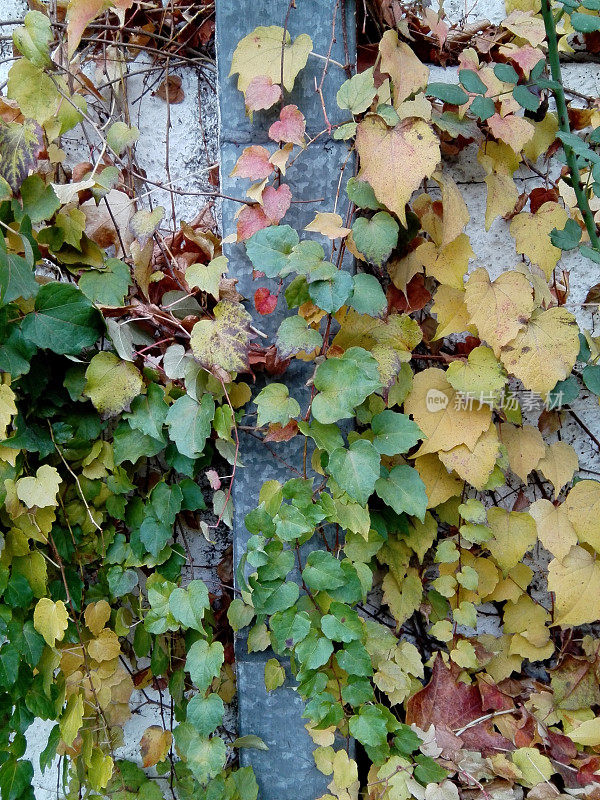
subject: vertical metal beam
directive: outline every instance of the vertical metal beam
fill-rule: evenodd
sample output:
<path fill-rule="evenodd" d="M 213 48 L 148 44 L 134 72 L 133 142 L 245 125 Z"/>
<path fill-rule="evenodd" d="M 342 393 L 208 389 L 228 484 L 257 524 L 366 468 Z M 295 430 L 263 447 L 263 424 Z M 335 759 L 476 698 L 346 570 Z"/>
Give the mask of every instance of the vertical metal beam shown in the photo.
<path fill-rule="evenodd" d="M 221 191 L 225 194 L 238 197 L 243 195 L 243 184 L 228 176 L 245 146 L 252 144 L 271 145 L 267 133 L 279 110 L 255 113 L 252 123 L 246 115 L 243 97 L 236 87 L 236 79 L 228 77 L 233 52 L 239 40 L 258 26 L 283 25 L 289 7 L 288 28 L 292 38 L 306 32 L 312 37 L 314 50 L 285 103 L 295 103 L 306 116 L 309 137 L 326 128 L 321 99 L 314 86 L 320 84 L 330 46 L 330 59 L 322 90 L 329 122 L 335 124 L 347 118 L 347 112 L 340 112 L 334 97 L 346 76 L 340 65 L 356 61 L 354 0 L 296 0 L 294 9 L 287 0 L 216 0 L 218 81 L 220 114 Z M 298 800 L 314 800 L 325 792 L 328 780 L 316 770 L 312 755 L 313 746 L 302 719 L 303 703 L 290 682 L 269 695 L 264 688 L 264 666 L 271 652 L 248 654 L 245 638 L 237 637 L 236 652 L 240 735 L 257 734 L 269 746 L 269 751 L 246 750 L 241 753 L 242 763 L 254 766 L 262 800 L 279 800 L 292 796 Z M 325 133 L 301 155 L 285 177 L 295 200 L 323 201 L 293 204 L 284 221 L 300 231 L 313 217 L 316 210 L 333 210 L 339 184 L 342 164 L 348 159 L 348 147 Z M 240 459 L 245 466 L 237 472 L 233 490 L 234 512 L 234 552 L 236 565 L 243 554 L 249 534 L 245 529 L 244 516 L 257 505 L 260 486 L 268 479 L 288 480 L 291 474 L 255 438 L 241 434 Z M 227 247 L 230 276 L 238 279 L 238 289 L 247 299 L 253 296 L 252 269 L 242 244 Z M 291 394 L 306 402 L 305 382 L 310 372 L 303 363 L 292 364 L 281 380 L 287 384 Z M 257 319 L 257 326 L 272 336 L 287 313 L 282 297 L 278 309 L 271 316 Z M 278 451 L 288 463 L 302 464 L 302 436 L 284 445 L 278 445 Z M 223 232 L 226 236 L 235 230 L 236 203 L 223 201 Z M 344 213 L 343 190 L 338 209 Z M 335 38 L 332 43 L 332 27 L 335 14 Z M 345 17 L 346 37 L 342 32 Z M 250 302 L 247 310 L 255 313 Z"/>

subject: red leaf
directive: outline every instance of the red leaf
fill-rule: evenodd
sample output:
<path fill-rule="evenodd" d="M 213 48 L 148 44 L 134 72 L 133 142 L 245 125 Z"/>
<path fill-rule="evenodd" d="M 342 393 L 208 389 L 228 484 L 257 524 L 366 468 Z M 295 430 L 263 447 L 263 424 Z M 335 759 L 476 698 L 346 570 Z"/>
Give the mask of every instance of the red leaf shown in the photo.
<path fill-rule="evenodd" d="M 291 203 L 292 195 L 288 184 L 282 184 L 277 188 L 271 186 L 267 186 L 262 193 L 263 209 L 265 214 L 274 225 L 279 222 L 287 212 Z"/>
<path fill-rule="evenodd" d="M 421 274 L 416 274 L 407 285 L 405 294 L 392 285 L 387 289 L 389 310 L 395 310 L 401 312 L 410 313 L 424 308 L 431 299 L 431 294 L 426 288 L 424 284 L 424 276 Z"/>
<path fill-rule="evenodd" d="M 295 420 L 291 420 L 283 427 L 277 423 L 270 423 L 268 432 L 264 437 L 264 442 L 281 442 L 288 441 L 296 435 L 298 431 L 298 424 Z"/>
<path fill-rule="evenodd" d="M 270 77 L 258 75 L 252 79 L 245 92 L 245 98 L 246 106 L 249 111 L 253 111 L 267 109 L 276 103 L 281 97 L 281 87 L 273 83 Z"/>
<path fill-rule="evenodd" d="M 264 212 L 261 206 L 257 205 L 247 205 L 243 207 L 238 217 L 237 226 L 237 237 L 238 241 L 243 241 L 249 238 L 259 230 L 270 226 L 271 222 Z"/>
<path fill-rule="evenodd" d="M 157 90 L 153 94 L 169 104 L 181 104 L 186 97 L 182 88 L 182 79 L 177 75 L 171 75 L 162 82 Z"/>
<path fill-rule="evenodd" d="M 255 290 L 254 301 L 256 309 L 261 315 L 267 315 L 272 313 L 276 307 L 278 299 L 277 295 L 271 294 L 268 288 L 263 287 Z"/>
<path fill-rule="evenodd" d="M 457 680 L 450 669 L 444 663 L 442 657 L 438 654 L 435 661 L 430 682 L 407 702 L 406 724 L 414 723 L 426 731 L 432 723 L 437 728 L 458 735 L 467 749 L 480 751 L 509 750 L 515 749 L 512 743 L 494 731 L 490 719 L 463 730 L 468 725 L 484 715 L 480 692 L 476 685 L 467 685 Z"/>
<path fill-rule="evenodd" d="M 248 178 L 252 180 L 261 180 L 269 176 L 274 169 L 273 164 L 269 161 L 270 157 L 270 153 L 266 148 L 259 145 L 253 145 L 244 149 L 231 173 L 231 176 L 243 178 Z"/>
<path fill-rule="evenodd" d="M 287 105 L 280 111 L 280 119 L 272 124 L 269 129 L 268 135 L 273 141 L 280 142 L 289 142 L 303 146 L 306 123 L 304 116 L 299 110 L 296 105 Z"/>

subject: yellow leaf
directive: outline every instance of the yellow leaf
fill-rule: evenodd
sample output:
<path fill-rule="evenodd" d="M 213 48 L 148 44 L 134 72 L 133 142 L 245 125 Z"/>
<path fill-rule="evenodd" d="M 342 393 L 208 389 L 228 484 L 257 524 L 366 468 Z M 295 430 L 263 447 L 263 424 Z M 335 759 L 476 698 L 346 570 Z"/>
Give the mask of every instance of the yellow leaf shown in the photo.
<path fill-rule="evenodd" d="M 540 156 L 547 151 L 550 146 L 555 140 L 558 129 L 558 121 L 555 113 L 551 112 L 547 112 L 543 120 L 535 123 L 535 132 L 533 138 L 524 146 L 523 151 L 524 155 L 531 161 L 535 163 Z"/>
<path fill-rule="evenodd" d="M 499 452 L 500 443 L 496 431 L 496 427 L 492 422 L 486 432 L 481 435 L 471 451 L 466 445 L 460 445 L 446 452 L 440 451 L 438 456 L 447 469 L 455 472 L 463 479 L 479 491 L 483 490 L 495 465 Z"/>
<path fill-rule="evenodd" d="M 418 456 L 443 450 L 449 450 L 463 443 L 472 451 L 480 436 L 489 426 L 491 418 L 491 411 L 488 405 L 470 409 L 466 408 L 453 388 L 448 382 L 444 371 L 437 368 L 428 368 L 415 376 L 412 389 L 405 402 L 405 412 L 411 415 L 427 437 L 417 453 Z"/>
<path fill-rule="evenodd" d="M 245 94 L 249 85 L 255 77 L 262 76 L 272 80 L 272 84 L 280 84 L 282 75 L 282 49 L 283 51 L 283 86 L 288 91 L 292 90 L 296 76 L 305 65 L 313 46 L 311 38 L 306 34 L 301 34 L 292 42 L 289 32 L 278 26 L 259 26 L 239 41 L 233 55 L 230 76 L 238 74 L 237 88 Z"/>
<path fill-rule="evenodd" d="M 379 69 L 390 76 L 393 86 L 394 103 L 395 107 L 427 85 L 429 76 L 429 68 L 421 63 L 410 46 L 403 42 L 399 42 L 398 36 L 395 30 L 387 30 L 383 35 L 379 45 L 380 59 Z"/>
<path fill-rule="evenodd" d="M 88 643 L 87 648 L 90 657 L 99 662 L 111 660 L 118 657 L 120 653 L 120 645 L 118 637 L 115 632 L 107 628 L 103 628 L 97 637 Z"/>
<path fill-rule="evenodd" d="M 533 314 L 525 330 L 518 333 L 512 341 L 503 347 L 500 357 L 507 370 L 521 380 L 525 388 L 544 396 L 555 387 L 556 383 L 565 379 L 570 373 L 576 361 L 579 350 L 579 330 L 574 316 L 563 307 L 554 307 L 544 311 L 538 311 Z"/>
<path fill-rule="evenodd" d="M 503 216 L 512 212 L 518 199 L 519 193 L 514 181 L 510 175 L 493 172 L 485 177 L 485 182 L 487 186 L 487 198 L 485 218 L 485 230 L 489 230 L 494 220 L 499 216 Z"/>
<path fill-rule="evenodd" d="M 134 364 L 122 360 L 112 353 L 104 351 L 95 355 L 90 362 L 85 374 L 86 382 L 82 393 L 88 397 L 99 412 L 111 415 L 115 415 L 122 411 L 134 398 L 142 392 L 144 385 L 141 374 Z"/>
<path fill-rule="evenodd" d="M 494 173 L 501 175 L 512 176 L 519 166 L 520 162 L 520 158 L 509 145 L 502 142 L 497 142 L 490 140 L 485 142 L 477 153 L 477 159 L 484 169 L 487 175 Z"/>
<path fill-rule="evenodd" d="M 537 468 L 543 475 L 554 487 L 554 497 L 556 498 L 564 485 L 572 480 L 573 476 L 579 465 L 577 454 L 571 445 L 563 441 L 559 441 L 551 444 L 546 447 L 545 455 L 538 464 Z"/>
<path fill-rule="evenodd" d="M 533 519 L 529 514 L 521 512 L 510 512 L 498 507 L 494 507 L 488 510 L 488 523 L 493 533 L 494 538 L 485 543 L 485 547 L 490 551 L 496 562 L 505 574 L 520 562 L 527 551 L 533 547 L 537 539 L 536 525 Z"/>
<path fill-rule="evenodd" d="M 10 423 L 13 415 L 17 414 L 17 408 L 15 404 L 15 395 L 14 393 L 8 384 L 0 384 L 0 439 L 4 439 L 6 436 L 6 428 Z"/>
<path fill-rule="evenodd" d="M 68 626 L 68 615 L 63 601 L 61 600 L 54 602 L 48 597 L 43 597 L 37 603 L 34 612 L 34 616 L 33 620 L 35 629 L 42 635 L 46 642 L 50 647 L 54 647 L 56 640 L 61 641 Z"/>
<path fill-rule="evenodd" d="M 525 325 L 535 307 L 530 285 L 524 276 L 515 272 L 505 272 L 492 282 L 486 269 L 478 268 L 470 275 L 465 291 L 465 300 L 470 316 L 470 322 L 477 327 L 480 337 L 488 343 L 498 356 L 501 347 L 511 341 Z"/>
<path fill-rule="evenodd" d="M 573 742 L 584 746 L 597 747 L 600 743 L 600 716 L 596 716 L 594 719 L 586 720 L 579 725 L 575 729 L 570 731 L 567 735 Z"/>
<path fill-rule="evenodd" d="M 406 224 L 405 208 L 412 194 L 419 186 L 423 179 L 432 175 L 440 159 L 439 141 L 429 124 L 422 120 L 413 118 L 401 121 L 393 128 L 389 128 L 381 118 L 375 115 L 365 119 L 357 126 L 356 145 L 360 160 L 359 178 L 368 182 L 372 187 L 377 199 L 397 215 L 402 225 Z"/>
<path fill-rule="evenodd" d="M 518 633 L 523 635 L 534 647 L 543 647 L 547 642 L 551 633 L 546 625 L 550 620 L 550 615 L 546 609 L 526 594 L 521 594 L 517 601 L 507 603 L 503 611 L 504 632 L 511 634 Z"/>
<path fill-rule="evenodd" d="M 437 454 L 433 453 L 416 458 L 414 465 L 425 485 L 428 501 L 427 508 L 434 508 L 454 496 L 459 496 L 462 492 L 464 483 L 455 473 L 449 473 Z"/>
<path fill-rule="evenodd" d="M 160 726 L 152 725 L 146 729 L 140 741 L 140 754 L 142 758 L 142 766 L 145 768 L 152 767 L 165 759 L 171 747 L 173 737 L 171 731 L 163 730 Z"/>
<path fill-rule="evenodd" d="M 406 288 L 411 279 L 417 274 L 423 272 L 423 263 L 417 248 L 411 251 L 404 257 L 400 259 L 394 258 L 390 259 L 386 266 L 389 275 L 395 287 L 406 294 Z"/>
<path fill-rule="evenodd" d="M 509 30 L 520 38 L 524 39 L 530 43 L 532 47 L 537 47 L 545 40 L 545 29 L 543 19 L 539 16 L 535 16 L 533 10 L 524 11 L 515 9 L 509 15 L 500 25 Z"/>
<path fill-rule="evenodd" d="M 519 427 L 509 424 L 503 424 L 500 429 L 500 438 L 506 448 L 511 471 L 521 479 L 526 485 L 529 473 L 537 467 L 545 452 L 545 445 L 541 434 L 537 427 L 529 425 Z"/>
<path fill-rule="evenodd" d="M 59 725 L 62 739 L 68 747 L 71 747 L 83 723 L 84 703 L 82 694 L 73 694 L 69 699 L 61 717 Z"/>
<path fill-rule="evenodd" d="M 573 546 L 577 544 L 577 535 L 568 517 L 564 506 L 554 506 L 549 500 L 539 499 L 530 506 L 529 511 L 536 523 L 538 537 L 544 547 L 559 560 L 565 557 Z"/>
<path fill-rule="evenodd" d="M 441 191 L 443 211 L 442 220 L 442 235 L 441 246 L 444 247 L 454 240 L 460 235 L 470 219 L 470 216 L 466 204 L 457 185 L 451 176 L 436 172 L 433 177 L 440 187 Z"/>
<path fill-rule="evenodd" d="M 563 505 L 569 519 L 580 541 L 590 544 L 596 551 L 600 553 L 600 482 L 591 480 L 581 480 L 570 491 Z"/>
<path fill-rule="evenodd" d="M 56 497 L 60 486 L 61 480 L 59 473 L 54 467 L 45 464 L 38 468 L 35 477 L 31 476 L 21 478 L 16 481 L 16 489 L 17 497 L 29 508 L 55 506 L 58 504 Z"/>
<path fill-rule="evenodd" d="M 342 238 L 348 235 L 352 229 L 343 227 L 342 222 L 342 218 L 338 213 L 322 212 L 316 212 L 315 219 L 303 229 L 307 231 L 319 233 L 333 240 L 337 238 Z"/>
<path fill-rule="evenodd" d="M 535 213 L 523 212 L 514 217 L 510 225 L 510 232 L 514 239 L 517 252 L 523 254 L 533 263 L 540 267 L 549 280 L 562 252 L 559 248 L 555 247 L 550 240 L 550 233 L 554 228 L 563 229 L 568 216 L 567 211 L 558 203 L 549 201 L 543 204 Z"/>
<path fill-rule="evenodd" d="M 573 546 L 561 560 L 555 558 L 550 563 L 548 569 L 548 589 L 555 593 L 555 611 L 553 625 L 572 626 L 595 622 L 600 618 L 600 564 L 596 557 L 580 546 Z"/>
<path fill-rule="evenodd" d="M 476 334 L 476 329 L 470 324 L 470 316 L 465 303 L 466 294 L 464 289 L 458 289 L 445 285 L 440 285 L 435 294 L 431 311 L 436 315 L 438 326 L 436 332 L 435 341 L 453 333 L 461 333 L 465 331 Z"/>
<path fill-rule="evenodd" d="M 488 652 L 492 653 L 494 657 L 486 665 L 486 670 L 493 680 L 497 683 L 509 677 L 513 671 L 518 672 L 521 668 L 522 658 L 517 655 L 510 655 L 510 645 L 512 637 L 506 634 L 497 638 L 491 634 L 485 634 L 478 637 L 478 640 Z"/>
<path fill-rule="evenodd" d="M 358 780 L 358 771 L 356 762 L 350 758 L 345 750 L 341 749 L 336 751 L 332 762 L 333 770 L 333 782 L 335 786 L 340 789 L 347 789 Z"/>
<path fill-rule="evenodd" d="M 417 247 L 417 252 L 422 261 L 428 275 L 434 277 L 439 283 L 451 286 L 456 289 L 462 289 L 464 284 L 464 276 L 468 268 L 469 260 L 475 257 L 468 236 L 461 232 L 455 240 L 438 249 L 433 242 L 425 242 Z"/>
<path fill-rule="evenodd" d="M 466 361 L 456 360 L 450 364 L 446 373 L 447 380 L 455 390 L 479 403 L 486 403 L 493 405 L 498 403 L 506 382 L 506 375 L 502 366 L 497 360 L 492 350 L 484 345 L 475 348 L 470 352 Z"/>
<path fill-rule="evenodd" d="M 97 636 L 102 630 L 107 622 L 110 618 L 111 610 L 109 603 L 103 599 L 99 601 L 91 603 L 86 607 L 84 614 L 85 623 L 93 636 Z"/>
<path fill-rule="evenodd" d="M 416 569 L 410 567 L 400 585 L 390 570 L 383 579 L 383 600 L 389 607 L 396 621 L 396 627 L 398 631 L 402 625 L 419 607 L 421 603 L 423 592 L 421 580 Z"/>
<path fill-rule="evenodd" d="M 548 782 L 555 771 L 549 758 L 540 753 L 538 749 L 532 747 L 528 748 L 523 747 L 515 751 L 511 755 L 512 761 L 522 773 L 522 782 L 529 787 L 537 786 L 538 784 Z"/>

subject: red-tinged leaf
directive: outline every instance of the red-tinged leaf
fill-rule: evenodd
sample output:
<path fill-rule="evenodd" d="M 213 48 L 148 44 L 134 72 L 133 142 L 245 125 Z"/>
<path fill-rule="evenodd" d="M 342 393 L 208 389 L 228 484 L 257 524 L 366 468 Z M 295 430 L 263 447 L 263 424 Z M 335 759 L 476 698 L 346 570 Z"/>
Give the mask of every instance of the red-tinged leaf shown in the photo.
<path fill-rule="evenodd" d="M 273 123 L 269 129 L 269 138 L 277 142 L 287 142 L 303 146 L 306 123 L 304 116 L 299 110 L 296 105 L 287 105 L 281 110 L 279 120 Z"/>
<path fill-rule="evenodd" d="M 557 202 L 559 197 L 556 189 L 546 189 L 542 187 L 535 187 L 529 194 L 531 212 L 535 214 L 539 208 L 547 202 Z"/>
<path fill-rule="evenodd" d="M 0 121 L 0 176 L 4 178 L 14 192 L 18 192 L 19 188 L 31 169 L 35 166 L 38 156 L 44 147 L 43 132 L 39 125 L 32 120 L 27 120 L 22 124 L 15 122 L 4 123 Z"/>
<path fill-rule="evenodd" d="M 515 62 L 521 69 L 527 77 L 533 68 L 544 56 L 540 49 L 532 47 L 532 46 L 528 44 L 515 50 L 511 51 L 510 56 L 511 60 Z"/>
<path fill-rule="evenodd" d="M 267 149 L 259 145 L 253 145 L 244 149 L 231 173 L 231 176 L 256 180 L 261 180 L 267 177 L 272 173 L 274 168 L 270 160 L 270 154 Z"/>
<path fill-rule="evenodd" d="M 511 697 L 506 694 L 493 682 L 488 683 L 485 679 L 478 679 L 478 685 L 482 701 L 482 707 L 484 712 L 495 711 L 504 711 L 514 708 L 514 703 Z"/>
<path fill-rule="evenodd" d="M 245 96 L 246 108 L 250 111 L 262 110 L 271 108 L 281 97 L 281 88 L 278 84 L 274 84 L 271 78 L 266 76 L 258 75 L 253 78 L 246 90 Z"/>
<path fill-rule="evenodd" d="M 286 184 L 282 184 L 277 188 L 271 186 L 267 186 L 262 193 L 263 209 L 265 214 L 273 225 L 277 223 L 285 216 L 290 206 L 292 197 L 290 187 Z"/>
<path fill-rule="evenodd" d="M 86 28 L 100 13 L 110 8 L 118 15 L 122 24 L 124 24 L 124 12 L 132 7 L 134 0 L 112 0 L 108 2 L 104 0 L 71 0 L 68 5 L 67 16 L 68 57 L 71 58 L 78 46 Z"/>
<path fill-rule="evenodd" d="M 271 294 L 268 288 L 263 287 L 255 290 L 254 301 L 256 309 L 261 315 L 267 315 L 272 313 L 276 307 L 278 299 L 277 295 Z"/>
<path fill-rule="evenodd" d="M 209 484 L 214 491 L 216 491 L 221 488 L 221 481 L 216 470 L 212 469 L 208 469 L 205 474 L 209 482 Z"/>
<path fill-rule="evenodd" d="M 243 241 L 249 238 L 259 230 L 270 226 L 272 223 L 263 211 L 262 207 L 257 204 L 255 205 L 247 205 L 243 207 L 238 217 L 237 224 L 237 241 Z"/>
<path fill-rule="evenodd" d="M 586 786 L 593 782 L 600 783 L 600 774 L 595 774 L 600 771 L 600 756 L 592 756 L 582 761 L 577 774 L 577 782 L 582 786 Z"/>
<path fill-rule="evenodd" d="M 296 435 L 298 431 L 298 423 L 294 420 L 290 420 L 284 428 L 278 423 L 274 423 L 270 424 L 267 434 L 263 437 L 265 442 L 283 442 L 288 441 Z"/>
<path fill-rule="evenodd" d="M 152 94 L 166 102 L 173 104 L 179 104 L 183 102 L 185 95 L 182 86 L 182 79 L 177 75 L 169 75 L 160 85 L 158 89 Z"/>
<path fill-rule="evenodd" d="M 407 285 L 405 294 L 392 285 L 388 287 L 387 293 L 390 310 L 394 310 L 406 313 L 410 313 L 424 308 L 431 299 L 431 294 L 425 287 L 423 274 L 416 274 Z"/>
<path fill-rule="evenodd" d="M 464 730 L 465 726 L 484 716 L 480 692 L 476 685 L 467 685 L 457 680 L 450 669 L 444 663 L 442 657 L 438 654 L 435 661 L 430 682 L 407 702 L 406 724 L 415 724 L 426 731 L 432 723 L 437 728 L 459 735 L 466 749 L 486 752 L 499 750 L 503 752 L 514 749 L 513 744 L 493 730 L 490 720 L 476 724 Z"/>

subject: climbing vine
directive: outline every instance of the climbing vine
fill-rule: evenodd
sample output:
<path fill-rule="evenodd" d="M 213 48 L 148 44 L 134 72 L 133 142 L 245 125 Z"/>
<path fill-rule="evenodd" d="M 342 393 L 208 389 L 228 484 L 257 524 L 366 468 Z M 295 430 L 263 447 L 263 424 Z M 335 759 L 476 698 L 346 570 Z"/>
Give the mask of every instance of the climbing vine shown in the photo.
<path fill-rule="evenodd" d="M 597 622 L 600 618 L 600 484 L 579 471 L 578 455 L 563 435 L 571 419 L 596 447 L 599 441 L 572 407 L 581 391 L 600 396 L 599 340 L 576 322 L 563 250 L 600 264 L 596 217 L 600 195 L 597 101 L 564 89 L 560 58 L 590 44 L 600 28 L 598 0 L 533 3 L 507 4 L 507 19 L 465 38 L 440 12 L 380 3 L 384 26 L 371 64 L 341 84 L 336 99 L 345 121 L 311 120 L 287 97 L 313 50 L 311 37 L 273 25 L 251 31 L 236 47 L 230 70 L 252 116 L 268 118 L 270 145 L 244 148 L 232 172 L 246 191 L 229 244 L 246 252 L 258 285 L 252 301 L 259 316 L 287 309 L 273 342 L 257 343 L 261 336 L 231 279 L 209 209 L 167 237 L 160 232 L 165 209 L 144 206 L 137 190 L 136 129 L 128 119 L 92 114 L 86 98 L 103 96 L 81 69 L 76 54 L 99 8 L 72 1 L 63 27 L 36 9 L 13 36 L 18 52 L 0 108 L 0 371 L 2 547 L 0 555 L 1 800 L 32 797 L 33 766 L 25 756 L 27 729 L 36 718 L 55 722 L 39 761 L 42 771 L 60 757 L 67 796 L 197 797 L 255 800 L 259 791 L 250 767 L 236 769 L 235 749 L 266 746 L 255 736 L 236 739 L 223 726 L 224 706 L 235 694 L 228 626 L 245 633 L 249 651 L 274 650 L 265 667 L 265 688 L 274 692 L 284 683 L 287 659 L 303 700 L 317 768 L 331 778 L 325 798 L 386 800 L 595 796 L 600 742 Z M 223 607 L 195 572 L 189 529 L 209 540 L 219 525 L 232 523 L 231 489 L 239 463 L 239 436 L 256 435 L 271 447 L 298 438 L 303 459 L 290 467 L 290 480 L 264 482 L 245 521 L 250 539 L 236 571 L 235 599 Z M 326 136 L 348 145 L 337 199 L 300 232 L 287 224 L 294 170 L 314 141 Z M 141 743 L 142 766 L 118 756 L 134 690 L 160 709 L 160 723 L 147 728 Z M 483 170 L 487 194 L 484 220 L 472 219 L 449 162 L 467 158 Z M 516 249 L 499 265 L 476 256 L 466 229 L 508 225 Z M 82 123 L 97 137 L 97 159 L 67 175 L 60 137 Z M 281 377 L 292 359 L 305 363 L 307 388 L 293 397 Z M 424 60 L 456 65 L 454 83 L 433 81 Z M 260 392 L 249 387 L 258 368 L 270 375 Z M 581 305 L 597 309 L 600 288 L 593 285 Z M 133 2 L 112 3 L 122 27 Z M 522 171 L 540 177 L 544 185 L 527 190 Z M 231 466 L 226 479 L 213 468 L 217 458 Z M 55 48 L 56 28 L 68 36 Z M 179 89 L 166 78 L 163 94 Z"/>

